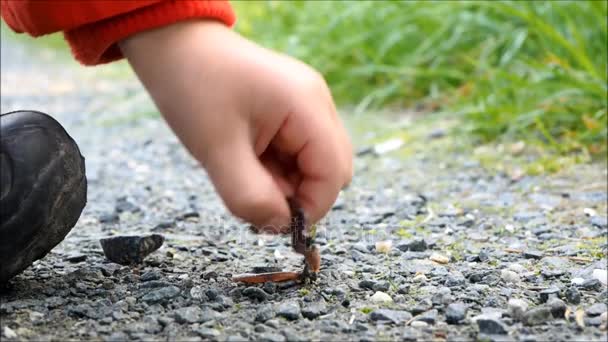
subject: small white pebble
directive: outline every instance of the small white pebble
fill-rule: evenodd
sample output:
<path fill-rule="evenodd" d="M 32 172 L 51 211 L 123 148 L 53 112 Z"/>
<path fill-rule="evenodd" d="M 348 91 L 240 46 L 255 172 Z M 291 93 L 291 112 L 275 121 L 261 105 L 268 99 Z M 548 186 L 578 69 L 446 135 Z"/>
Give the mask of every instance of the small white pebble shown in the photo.
<path fill-rule="evenodd" d="M 392 247 L 392 242 L 391 240 L 388 240 L 384 241 L 380 241 L 376 242 L 375 247 L 377 252 L 386 254 L 389 253 Z"/>
<path fill-rule="evenodd" d="M 279 250 L 280 249 L 275 249 L 274 253 L 274 257 L 276 260 L 280 260 L 284 258 L 284 257 Z"/>
<path fill-rule="evenodd" d="M 608 285 L 608 271 L 603 269 L 594 269 L 593 274 L 593 278 L 594 278 L 600 281 L 602 284 L 607 285 Z"/>
<path fill-rule="evenodd" d="M 188 279 L 189 277 L 190 276 L 186 273 L 180 275 L 179 274 L 178 279 L 185 280 L 183 279 Z"/>
<path fill-rule="evenodd" d="M 414 282 L 423 282 L 427 281 L 427 277 L 423 274 L 418 274 L 411 280 Z"/>
<path fill-rule="evenodd" d="M 515 229 L 514 225 L 510 224 L 508 224 L 505 226 L 505 230 L 511 233 L 515 231 Z"/>
<path fill-rule="evenodd" d="M 10 328 L 7 326 L 5 326 L 4 329 L 3 333 L 6 338 L 13 339 L 17 338 L 17 334 Z"/>
<path fill-rule="evenodd" d="M 402 139 L 398 138 L 394 138 L 378 144 L 374 147 L 374 152 L 379 155 L 384 154 L 391 151 L 396 150 L 403 146 L 404 143 Z"/>
<path fill-rule="evenodd" d="M 442 264 L 446 264 L 449 262 L 449 258 L 443 255 L 437 253 L 433 253 L 430 257 L 430 260 Z"/>
<path fill-rule="evenodd" d="M 501 279 L 506 283 L 518 283 L 520 280 L 520 275 L 515 272 L 510 270 L 504 269 L 501 272 Z"/>
<path fill-rule="evenodd" d="M 428 324 L 426 322 L 422 321 L 414 321 L 410 323 L 410 326 L 417 328 L 424 328 L 428 326 Z"/>
<path fill-rule="evenodd" d="M 583 210 L 584 214 L 590 217 L 592 217 L 597 215 L 597 213 L 594 209 L 590 208 L 584 208 Z"/>
<path fill-rule="evenodd" d="M 511 298 L 508 302 L 508 311 L 511 317 L 517 320 L 518 320 L 522 319 L 525 312 L 527 311 L 528 307 L 528 303 L 525 301 L 521 299 L 515 298 Z"/>
<path fill-rule="evenodd" d="M 391 296 L 383 292 L 379 291 L 378 290 L 375 294 L 370 297 L 370 300 L 373 302 L 393 302 L 393 300 Z"/>
<path fill-rule="evenodd" d="M 582 285 L 584 283 L 585 279 L 581 278 L 573 278 L 572 280 L 571 278 L 571 283 L 578 286 Z"/>

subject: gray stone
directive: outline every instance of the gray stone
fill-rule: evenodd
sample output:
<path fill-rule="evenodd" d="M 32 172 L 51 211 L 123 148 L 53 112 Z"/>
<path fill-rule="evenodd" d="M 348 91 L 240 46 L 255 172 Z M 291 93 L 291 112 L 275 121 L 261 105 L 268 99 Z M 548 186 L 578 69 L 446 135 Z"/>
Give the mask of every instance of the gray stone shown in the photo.
<path fill-rule="evenodd" d="M 541 302 L 544 303 L 548 301 L 551 298 L 557 297 L 560 291 L 558 288 L 552 287 L 554 288 L 550 288 L 542 290 L 539 294 Z"/>
<path fill-rule="evenodd" d="M 410 320 L 413 316 L 407 311 L 398 310 L 382 309 L 376 309 L 370 313 L 370 319 L 373 321 L 389 321 L 395 324 L 402 324 Z"/>
<path fill-rule="evenodd" d="M 562 300 L 558 298 L 554 297 L 551 297 L 547 302 L 547 304 L 550 308 L 552 314 L 554 318 L 560 319 L 565 317 L 565 314 L 567 307 L 566 303 Z"/>
<path fill-rule="evenodd" d="M 436 323 L 437 318 L 438 314 L 438 310 L 437 309 L 433 309 L 428 311 L 427 311 L 420 314 L 414 317 L 414 321 L 422 321 L 427 323 L 431 325 Z"/>
<path fill-rule="evenodd" d="M 596 278 L 592 278 L 592 279 L 585 280 L 581 285 L 580 287 L 583 289 L 590 291 L 601 291 L 603 287 L 602 283 L 597 279 Z"/>
<path fill-rule="evenodd" d="M 202 327 L 198 329 L 195 329 L 194 332 L 198 334 L 200 336 L 205 339 L 215 340 L 216 339 L 220 336 L 220 332 L 216 329 Z"/>
<path fill-rule="evenodd" d="M 265 342 L 283 342 L 287 339 L 282 335 L 271 333 L 261 333 L 256 340 L 258 341 Z"/>
<path fill-rule="evenodd" d="M 250 298 L 250 299 L 254 299 L 259 301 L 263 301 L 267 299 L 268 295 L 268 294 L 261 289 L 257 287 L 247 287 L 249 288 L 245 288 L 242 292 L 242 294 Z"/>
<path fill-rule="evenodd" d="M 165 302 L 171 299 L 176 297 L 180 294 L 181 290 L 176 286 L 168 286 L 157 289 L 153 290 L 145 294 L 142 298 L 142 300 L 148 303 L 154 303 Z"/>
<path fill-rule="evenodd" d="M 531 326 L 543 324 L 552 320 L 553 316 L 551 310 L 548 306 L 542 305 L 529 310 L 525 313 L 522 320 L 525 325 Z"/>
<path fill-rule="evenodd" d="M 297 303 L 293 302 L 288 302 L 280 304 L 277 310 L 277 316 L 287 318 L 285 319 L 292 320 L 296 320 L 300 318 L 301 314 L 300 306 Z"/>
<path fill-rule="evenodd" d="M 604 229 L 608 228 L 608 217 L 606 216 L 595 215 L 590 218 L 590 222 L 592 225 L 602 229 Z"/>
<path fill-rule="evenodd" d="M 173 316 L 176 322 L 181 324 L 188 323 L 188 324 L 202 322 L 203 320 L 203 313 L 200 307 L 194 306 L 186 307 L 177 309 L 173 312 Z"/>
<path fill-rule="evenodd" d="M 380 291 L 385 292 L 389 291 L 390 287 L 390 283 L 387 281 L 381 281 L 373 284 L 372 289 L 375 291 Z"/>
<path fill-rule="evenodd" d="M 604 303 L 596 303 L 591 306 L 585 310 L 586 314 L 589 316 L 598 316 L 607 311 L 607 305 Z"/>
<path fill-rule="evenodd" d="M 359 282 L 358 286 L 362 289 L 366 289 L 373 290 L 373 288 L 376 283 L 375 281 L 366 279 Z"/>
<path fill-rule="evenodd" d="M 572 304 L 579 304 L 581 301 L 581 295 L 577 288 L 574 286 L 567 288 L 564 294 L 565 297 L 568 302 Z"/>
<path fill-rule="evenodd" d="M 399 242 L 396 246 L 396 248 L 404 252 L 406 251 L 417 252 L 422 252 L 427 250 L 428 246 L 425 240 L 423 239 L 413 239 L 415 240 L 407 241 L 403 241 Z"/>
<path fill-rule="evenodd" d="M 158 233 L 146 236 L 117 236 L 108 238 L 100 239 L 100 243 L 107 259 L 117 264 L 126 265 L 139 264 L 150 254 L 160 248 L 164 242 L 164 237 Z"/>
<path fill-rule="evenodd" d="M 511 298 L 508 302 L 508 308 L 509 316 L 516 320 L 521 320 L 523 319 L 524 315 L 528 308 L 528 304 L 525 300 L 517 298 Z"/>
<path fill-rule="evenodd" d="M 445 282 L 445 286 L 450 287 L 455 287 L 465 285 L 466 281 L 465 277 L 461 274 L 449 274 L 446 279 Z"/>
<path fill-rule="evenodd" d="M 479 328 L 479 332 L 483 334 L 494 335 L 505 335 L 509 333 L 505 324 L 497 318 L 490 315 L 481 315 L 477 316 L 475 320 Z"/>
<path fill-rule="evenodd" d="M 264 305 L 259 307 L 256 313 L 255 320 L 257 322 L 265 322 L 271 319 L 275 316 L 275 313 L 272 306 L 270 305 Z"/>
<path fill-rule="evenodd" d="M 140 281 L 143 282 L 145 282 L 153 280 L 157 280 L 161 279 L 162 276 L 161 273 L 155 270 L 151 271 L 149 271 L 145 273 L 140 277 Z"/>
<path fill-rule="evenodd" d="M 325 304 L 321 302 L 312 302 L 314 303 L 309 303 L 304 306 L 301 311 L 302 315 L 307 318 L 310 319 L 314 319 L 318 317 L 327 313 L 327 308 Z"/>
<path fill-rule="evenodd" d="M 465 303 L 461 302 L 455 302 L 457 303 L 452 303 L 448 305 L 445 314 L 447 324 L 458 324 L 465 319 L 468 307 Z"/>

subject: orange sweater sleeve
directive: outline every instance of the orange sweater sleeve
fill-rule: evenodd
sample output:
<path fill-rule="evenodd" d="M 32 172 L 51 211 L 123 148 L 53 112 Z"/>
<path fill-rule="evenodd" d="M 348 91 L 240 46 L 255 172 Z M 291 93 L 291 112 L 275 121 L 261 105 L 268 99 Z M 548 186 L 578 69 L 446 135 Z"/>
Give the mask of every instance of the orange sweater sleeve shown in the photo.
<path fill-rule="evenodd" d="M 59 31 L 63 31 L 75 58 L 84 65 L 94 65 L 111 62 L 123 58 L 116 42 L 139 32 L 164 26 L 180 21 L 201 18 L 205 18 L 218 20 L 229 26 L 235 25 L 235 14 L 227 0 L 87 0 L 61 0 L 49 1 L 27 0 L 0 0 L 1 14 L 6 23 L 15 31 L 28 33 L 34 37 Z"/>

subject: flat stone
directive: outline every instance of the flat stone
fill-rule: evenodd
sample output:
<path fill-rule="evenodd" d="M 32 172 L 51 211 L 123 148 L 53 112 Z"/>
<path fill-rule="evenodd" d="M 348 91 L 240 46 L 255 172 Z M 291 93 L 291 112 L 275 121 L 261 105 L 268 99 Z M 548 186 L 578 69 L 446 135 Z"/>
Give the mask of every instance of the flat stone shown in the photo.
<path fill-rule="evenodd" d="M 524 315 L 528 308 L 528 304 L 525 300 L 517 298 L 511 298 L 508 302 L 508 310 L 510 317 L 511 317 L 516 320 L 522 320 Z"/>
<path fill-rule="evenodd" d="M 245 288 L 242 292 L 242 294 L 251 299 L 262 301 L 266 300 L 268 296 L 269 295 L 260 288 L 256 287 L 247 287 L 249 288 Z"/>
<path fill-rule="evenodd" d="M 196 329 L 195 328 L 194 332 L 203 338 L 212 340 L 217 339 L 220 335 L 220 334 L 219 330 L 210 328 L 200 327 L 202 328 Z"/>
<path fill-rule="evenodd" d="M 187 323 L 189 324 L 202 322 L 202 317 L 203 313 L 200 307 L 194 306 L 186 307 L 177 309 L 173 312 L 173 316 L 176 322 L 182 324 Z"/>
<path fill-rule="evenodd" d="M 594 226 L 599 228 L 604 229 L 608 228 L 608 218 L 607 216 L 603 216 L 595 215 L 597 216 L 592 216 L 590 219 L 590 223 Z"/>
<path fill-rule="evenodd" d="M 77 263 L 85 261 L 87 259 L 87 255 L 83 254 L 72 254 L 65 257 L 64 260 L 73 263 Z"/>
<path fill-rule="evenodd" d="M 380 281 L 373 284 L 372 289 L 375 291 L 381 291 L 385 292 L 389 290 L 390 288 L 390 283 L 387 281 Z"/>
<path fill-rule="evenodd" d="M 553 316 L 551 310 L 548 306 L 542 305 L 529 310 L 525 313 L 522 320 L 525 325 L 531 326 L 543 324 L 548 322 L 552 320 Z"/>
<path fill-rule="evenodd" d="M 164 241 L 164 236 L 157 234 L 154 234 L 146 236 L 119 236 L 101 239 L 100 243 L 107 259 L 117 264 L 126 265 L 138 264 L 143 262 L 144 258 L 161 247 Z"/>
<path fill-rule="evenodd" d="M 180 287 L 172 286 L 168 286 L 153 290 L 145 294 L 142 298 L 142 300 L 148 303 L 155 303 L 164 302 L 169 300 L 179 295 L 181 291 Z"/>
<path fill-rule="evenodd" d="M 596 278 L 592 278 L 592 279 L 585 280 L 581 286 L 579 286 L 583 289 L 591 291 L 600 291 L 603 287 L 602 283 L 597 279 Z"/>
<path fill-rule="evenodd" d="M 260 334 L 256 340 L 262 342 L 283 342 L 287 339 L 282 335 L 281 335 L 269 332 Z"/>
<path fill-rule="evenodd" d="M 607 305 L 604 303 L 598 303 L 594 304 L 588 308 L 585 311 L 588 316 L 598 316 L 602 314 L 607 311 Z"/>
<path fill-rule="evenodd" d="M 515 284 L 520 282 L 520 278 L 519 274 L 513 271 L 507 269 L 503 269 L 501 272 L 501 278 L 505 283 L 510 284 Z"/>
<path fill-rule="evenodd" d="M 272 306 L 270 305 L 263 305 L 258 308 L 258 309 L 255 316 L 255 321 L 263 323 L 275 317 L 275 312 Z"/>
<path fill-rule="evenodd" d="M 503 322 L 496 318 L 491 316 L 485 315 L 481 315 L 474 318 L 479 328 L 479 332 L 483 334 L 496 335 L 504 335 L 508 334 L 507 327 Z"/>
<path fill-rule="evenodd" d="M 468 309 L 468 307 L 465 303 L 461 302 L 455 302 L 457 303 L 452 303 L 448 305 L 446 311 L 445 316 L 447 324 L 458 324 L 466 318 L 466 314 Z"/>
<path fill-rule="evenodd" d="M 524 258 L 527 259 L 534 259 L 538 260 L 542 259 L 544 255 L 543 252 L 536 250 L 525 250 L 523 253 Z"/>
<path fill-rule="evenodd" d="M 540 299 L 542 303 L 548 302 L 547 301 L 551 298 L 556 297 L 558 296 L 560 291 L 558 288 L 553 287 L 551 288 L 545 289 L 539 292 Z"/>
<path fill-rule="evenodd" d="M 410 320 L 413 316 L 407 311 L 398 310 L 382 309 L 376 309 L 370 313 L 370 319 L 373 321 L 389 321 L 395 324 L 401 324 L 406 322 Z"/>
<path fill-rule="evenodd" d="M 437 319 L 438 311 L 437 309 L 434 309 L 427 311 L 420 314 L 414 317 L 414 321 L 423 321 L 429 324 L 435 324 L 435 323 Z"/>
<path fill-rule="evenodd" d="M 302 308 L 301 312 L 304 317 L 310 319 L 314 319 L 318 317 L 327 313 L 327 308 L 325 304 L 321 302 L 312 302 L 314 303 L 309 303 Z"/>
<path fill-rule="evenodd" d="M 301 311 L 300 307 L 297 303 L 293 302 L 287 302 L 279 305 L 276 315 L 280 317 L 283 317 L 289 320 L 297 320 L 299 319 L 301 315 Z"/>

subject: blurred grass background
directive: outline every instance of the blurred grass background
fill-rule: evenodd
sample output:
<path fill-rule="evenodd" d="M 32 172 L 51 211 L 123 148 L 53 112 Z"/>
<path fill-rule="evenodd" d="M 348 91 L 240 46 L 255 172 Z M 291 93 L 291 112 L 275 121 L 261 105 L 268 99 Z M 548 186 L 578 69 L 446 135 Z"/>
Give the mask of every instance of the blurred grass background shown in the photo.
<path fill-rule="evenodd" d="M 419 111 L 441 113 L 462 118 L 462 123 L 458 126 L 461 133 L 471 134 L 482 142 L 520 139 L 538 141 L 562 153 L 584 150 L 600 156 L 606 153 L 607 124 L 607 1 L 568 1 L 253 1 L 232 1 L 238 13 L 237 31 L 268 47 L 279 50 L 306 61 L 324 74 L 341 106 L 355 105 L 354 114 L 361 114 L 380 108 L 414 108 Z"/>
<path fill-rule="evenodd" d="M 541 145 L 559 154 L 581 152 L 605 159 L 607 142 L 607 93 L 608 89 L 607 42 L 607 1 L 359 1 L 231 1 L 238 15 L 237 31 L 263 45 L 286 53 L 307 62 L 323 73 L 345 115 L 377 115 L 379 109 L 401 111 L 406 109 L 459 119 L 456 132 L 475 139 L 479 143 L 523 140 Z M 33 40 L 37 44 L 70 53 L 60 33 Z M 7 28 L 2 24 L 2 37 L 15 36 Z"/>

